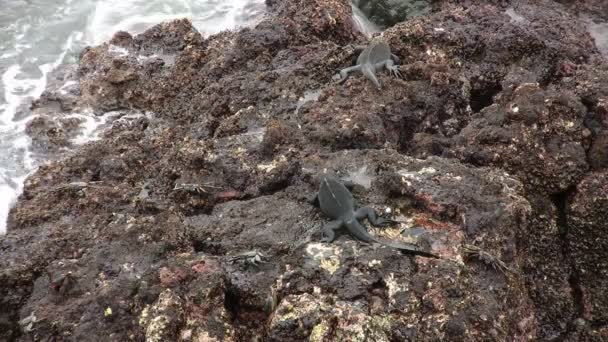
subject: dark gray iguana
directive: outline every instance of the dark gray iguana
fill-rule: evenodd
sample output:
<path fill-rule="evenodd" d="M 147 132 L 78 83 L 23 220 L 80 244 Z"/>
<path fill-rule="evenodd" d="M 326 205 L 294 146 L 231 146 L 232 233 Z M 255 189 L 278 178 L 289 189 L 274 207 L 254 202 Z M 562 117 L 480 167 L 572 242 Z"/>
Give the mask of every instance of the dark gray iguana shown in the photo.
<path fill-rule="evenodd" d="M 381 89 L 381 85 L 375 74 L 376 71 L 384 67 L 397 77 L 401 78 L 401 74 L 397 65 L 395 64 L 399 64 L 399 58 L 391 53 L 389 45 L 382 38 L 378 37 L 373 39 L 367 47 L 355 47 L 356 51 L 361 51 L 361 52 L 357 60 L 357 65 L 340 70 L 339 74 L 334 75 L 334 79 L 338 79 L 338 83 L 343 83 L 348 77 L 350 72 L 355 71 L 359 71 L 374 83 L 378 89 Z"/>
<path fill-rule="evenodd" d="M 336 179 L 330 176 L 325 175 L 321 179 L 318 193 L 315 199 L 322 211 L 333 220 L 326 225 L 323 230 L 324 235 L 323 242 L 332 242 L 335 238 L 335 231 L 345 227 L 354 238 L 367 243 L 378 243 L 390 247 L 398 249 L 406 253 L 438 258 L 438 256 L 426 251 L 415 245 L 411 244 L 398 244 L 381 241 L 369 234 L 367 230 L 358 220 L 367 217 L 372 226 L 381 227 L 396 222 L 378 217 L 374 209 L 369 207 L 362 207 L 355 211 L 354 199 L 351 193 L 346 186 Z"/>

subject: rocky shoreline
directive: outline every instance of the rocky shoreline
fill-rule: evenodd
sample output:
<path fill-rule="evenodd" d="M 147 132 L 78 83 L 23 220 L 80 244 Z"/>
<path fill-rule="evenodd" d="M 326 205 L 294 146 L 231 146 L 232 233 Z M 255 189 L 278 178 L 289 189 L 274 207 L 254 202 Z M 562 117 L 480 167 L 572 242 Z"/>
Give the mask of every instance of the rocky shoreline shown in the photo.
<path fill-rule="evenodd" d="M 27 180 L 21 197 L 10 215 L 8 233 L 0 238 L 0 341 L 126 340 L 151 341 L 488 341 L 600 341 L 608 339 L 608 233 L 604 227 L 608 216 L 608 61 L 601 56 L 582 19 L 608 13 L 602 1 L 461 1 L 434 1 L 432 13 L 391 26 L 382 34 L 401 61 L 402 80 L 380 73 L 382 92 L 358 74 L 339 86 L 330 77 L 357 58 L 351 44 L 365 42 L 352 25 L 350 3 L 346 0 L 269 1 L 271 14 L 254 28 L 217 34 L 204 39 L 186 19 L 160 24 L 137 36 L 118 31 L 110 42 L 83 50 L 77 70 L 66 70 L 62 79 L 73 77 L 79 85 L 66 93 L 51 85 L 33 108 L 40 117 L 27 127 L 36 147 L 63 157 L 42 167 Z M 374 248 L 343 236 L 331 244 L 321 244 L 321 228 L 328 220 L 308 201 L 318 186 L 317 175 L 328 169 L 355 183 L 354 198 L 403 223 L 371 232 L 386 239 L 428 244 L 442 259 L 407 256 L 388 248 Z M 90 107 L 99 114 L 114 110 L 126 114 L 114 121 L 101 138 L 70 154 L 62 153 L 78 125 L 63 115 Z M 266 258 L 256 265 L 235 256 L 256 250 Z"/>

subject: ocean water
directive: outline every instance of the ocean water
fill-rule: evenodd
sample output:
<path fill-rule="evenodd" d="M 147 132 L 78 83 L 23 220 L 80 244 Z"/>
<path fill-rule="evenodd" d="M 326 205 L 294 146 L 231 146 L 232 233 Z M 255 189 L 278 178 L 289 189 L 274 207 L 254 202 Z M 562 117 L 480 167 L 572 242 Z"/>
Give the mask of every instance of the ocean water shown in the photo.
<path fill-rule="evenodd" d="M 139 33 L 160 22 L 179 18 L 190 18 L 197 29 L 205 36 L 225 30 L 254 24 L 262 18 L 266 10 L 264 0 L 79 0 L 2 0 L 0 14 L 0 234 L 4 233 L 9 210 L 22 190 L 24 179 L 40 165 L 48 161 L 48 156 L 32 153 L 30 139 L 25 132 L 26 124 L 34 118 L 29 108 L 33 100 L 39 97 L 46 87 L 49 74 L 63 64 L 76 63 L 78 54 L 85 46 L 99 44 L 107 40 L 118 30 L 125 30 L 134 33 Z M 81 134 L 72 142 L 77 145 L 96 139 L 98 128 L 108 117 L 97 117 L 87 110 L 74 114 L 82 119 Z"/>

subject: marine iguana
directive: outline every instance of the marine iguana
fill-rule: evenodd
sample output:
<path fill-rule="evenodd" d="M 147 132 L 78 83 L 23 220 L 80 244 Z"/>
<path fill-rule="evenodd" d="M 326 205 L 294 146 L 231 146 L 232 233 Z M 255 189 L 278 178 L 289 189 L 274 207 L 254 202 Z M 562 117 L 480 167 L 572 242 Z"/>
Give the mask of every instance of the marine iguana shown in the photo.
<path fill-rule="evenodd" d="M 333 78 L 338 80 L 339 84 L 344 82 L 348 77 L 350 72 L 355 71 L 359 71 L 374 83 L 378 89 L 381 89 L 381 85 L 376 76 L 375 72 L 384 66 L 392 74 L 400 78 L 402 77 L 397 65 L 394 64 L 399 64 L 399 58 L 391 53 L 389 45 L 382 38 L 378 37 L 373 39 L 367 47 L 356 47 L 354 51 L 362 51 L 358 57 L 356 65 L 340 70 Z"/>
<path fill-rule="evenodd" d="M 351 193 L 344 184 L 333 177 L 324 174 L 321 180 L 318 193 L 316 199 L 322 211 L 333 220 L 324 227 L 323 232 L 325 236 L 321 242 L 332 242 L 335 238 L 335 232 L 345 226 L 350 235 L 361 241 L 368 243 L 376 243 L 398 249 L 405 253 L 437 258 L 439 257 L 424 250 L 418 246 L 411 244 L 399 244 L 381 241 L 371 235 L 363 225 L 358 220 L 367 217 L 369 221 L 373 226 L 382 227 L 395 221 L 385 219 L 378 216 L 373 208 L 369 207 L 362 207 L 355 211 L 354 199 Z"/>

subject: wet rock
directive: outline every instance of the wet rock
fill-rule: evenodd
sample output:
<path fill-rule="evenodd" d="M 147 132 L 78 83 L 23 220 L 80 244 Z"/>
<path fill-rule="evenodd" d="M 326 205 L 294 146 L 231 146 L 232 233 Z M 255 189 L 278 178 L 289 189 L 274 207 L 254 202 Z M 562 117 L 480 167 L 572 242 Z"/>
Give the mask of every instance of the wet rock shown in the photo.
<path fill-rule="evenodd" d="M 604 308 L 608 299 L 604 290 L 608 281 L 608 266 L 605 261 L 606 241 L 607 234 L 604 223 L 607 215 L 607 203 L 608 175 L 604 172 L 595 172 L 589 174 L 578 186 L 576 192 L 572 194 L 568 208 L 568 237 L 569 249 L 574 259 L 575 271 L 571 280 L 578 293 L 574 294 L 580 297 L 578 303 L 581 317 L 591 322 L 602 322 L 606 320 L 606 316 Z"/>
<path fill-rule="evenodd" d="M 41 153 L 47 153 L 51 155 L 55 155 L 63 148 L 67 148 L 72 146 L 71 140 L 77 133 L 82 120 L 74 117 L 70 118 L 54 119 L 50 119 L 42 116 L 38 116 L 31 120 L 26 126 L 26 132 L 32 139 L 33 148 Z"/>
<path fill-rule="evenodd" d="M 407 1 L 379 0 L 358 0 L 353 2 L 353 4 L 360 8 L 367 18 L 375 24 L 384 28 L 392 26 L 397 23 L 404 21 L 415 16 L 428 15 L 431 11 L 432 6 L 430 1 Z"/>
<path fill-rule="evenodd" d="M 140 50 L 151 52 L 173 53 L 177 53 L 183 50 L 190 45 L 199 45 L 203 43 L 203 37 L 192 25 L 190 21 L 186 19 L 172 21 L 171 23 L 162 23 L 151 28 L 139 35 L 133 37 L 133 44 Z M 120 39 L 123 41 L 126 39 Z"/>
<path fill-rule="evenodd" d="M 586 112 L 585 107 L 573 93 L 544 91 L 539 88 L 538 84 L 523 84 L 514 91 L 512 97 L 505 98 L 499 103 L 486 108 L 478 115 L 472 118 L 471 123 L 465 127 L 455 140 L 454 152 L 461 159 L 477 165 L 493 165 L 500 166 L 519 176 L 531 190 L 554 194 L 562 192 L 578 183 L 588 168 L 583 141 L 584 120 Z"/>
<path fill-rule="evenodd" d="M 110 44 L 121 47 L 126 48 L 128 48 L 132 46 L 133 42 L 133 38 L 131 34 L 127 32 L 123 31 L 117 31 L 113 36 L 109 42 Z"/>
<path fill-rule="evenodd" d="M 564 261 L 569 259 L 569 253 L 565 247 L 564 235 L 566 227 L 563 221 L 563 203 L 540 197 L 530 197 L 530 203 L 535 214 L 530 217 L 530 228 L 525 231 L 521 231 L 519 237 L 521 253 L 527 257 L 523 262 L 523 269 L 526 276 L 526 285 L 530 292 L 530 298 L 535 304 L 535 311 L 534 318 L 537 322 L 537 335 L 545 339 L 550 339 L 565 335 L 571 321 L 577 314 L 577 308 L 575 302 L 576 296 L 570 281 L 573 270 L 571 261 Z"/>

